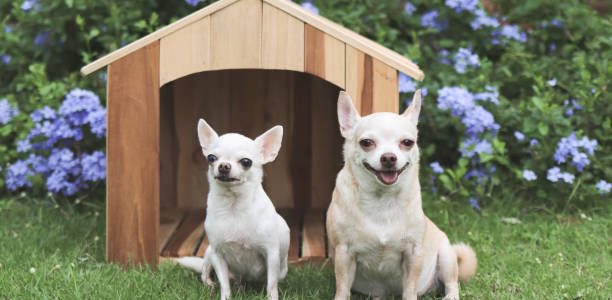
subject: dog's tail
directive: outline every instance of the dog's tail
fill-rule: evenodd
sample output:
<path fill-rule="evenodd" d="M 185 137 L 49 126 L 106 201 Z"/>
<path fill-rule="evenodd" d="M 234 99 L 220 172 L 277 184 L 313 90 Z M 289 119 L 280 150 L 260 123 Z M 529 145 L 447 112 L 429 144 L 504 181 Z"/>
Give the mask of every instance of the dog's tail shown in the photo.
<path fill-rule="evenodd" d="M 176 259 L 175 261 L 180 265 L 187 268 L 194 270 L 199 273 L 202 273 L 205 262 L 204 258 L 192 256 L 184 256 L 186 257 L 181 257 Z"/>
<path fill-rule="evenodd" d="M 457 255 L 458 265 L 458 277 L 460 282 L 466 282 L 475 275 L 477 267 L 477 260 L 476 255 L 473 249 L 469 246 L 463 243 L 453 244 L 453 249 Z"/>

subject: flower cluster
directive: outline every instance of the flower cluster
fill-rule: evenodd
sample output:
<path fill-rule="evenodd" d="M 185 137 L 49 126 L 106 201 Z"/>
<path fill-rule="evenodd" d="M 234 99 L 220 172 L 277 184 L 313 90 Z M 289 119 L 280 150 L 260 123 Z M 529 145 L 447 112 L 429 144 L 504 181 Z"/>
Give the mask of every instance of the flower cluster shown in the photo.
<path fill-rule="evenodd" d="M 445 5 L 449 7 L 454 9 L 457 13 L 464 11 L 472 11 L 476 10 L 476 8 L 479 2 L 479 0 L 445 0 Z"/>
<path fill-rule="evenodd" d="M 561 164 L 569 161 L 578 171 L 582 171 L 586 166 L 590 164 L 589 156 L 593 155 L 598 143 L 596 140 L 592 140 L 585 136 L 580 139 L 577 138 L 576 133 L 572 133 L 572 134 L 561 139 L 557 145 L 554 155 L 554 159 L 557 164 Z"/>
<path fill-rule="evenodd" d="M 104 152 L 98 151 L 93 151 L 89 153 L 83 149 L 79 143 L 88 132 L 99 139 L 106 135 L 106 109 L 100 105 L 99 98 L 92 92 L 79 89 L 75 89 L 68 93 L 57 111 L 47 106 L 30 113 L 30 118 L 35 124 L 24 140 L 17 141 L 17 151 L 28 154 L 27 158 L 15 162 L 7 168 L 6 177 L 6 185 L 8 189 L 13 190 L 33 186 L 30 177 L 40 175 L 45 181 L 46 189 L 51 193 L 69 196 L 88 188 L 90 183 L 102 181 L 106 178 L 106 164 Z"/>
<path fill-rule="evenodd" d="M 566 172 L 561 172 L 560 168 L 558 167 L 553 167 L 548 170 L 547 175 L 547 179 L 552 182 L 559 182 L 557 181 L 562 180 L 568 183 L 573 183 L 575 177 L 573 174 Z"/>
<path fill-rule="evenodd" d="M 415 81 L 411 78 L 405 74 L 400 72 L 398 80 L 398 88 L 399 92 L 405 93 L 408 92 L 412 92 L 416 91 L 417 86 Z"/>
<path fill-rule="evenodd" d="M 469 66 L 476 67 L 480 66 L 480 63 L 478 55 L 471 52 L 471 50 L 466 48 L 459 48 L 457 52 L 453 58 L 454 66 L 455 70 L 460 74 L 464 74 Z"/>
<path fill-rule="evenodd" d="M 2 99 L 1 101 L 0 99 L 0 125 L 4 125 L 11 121 L 15 116 L 19 114 L 19 112 L 18 108 L 14 106 L 6 99 Z"/>
<path fill-rule="evenodd" d="M 607 182 L 604 180 L 599 180 L 595 186 L 597 190 L 598 190 L 600 194 L 607 194 L 612 188 L 612 183 Z"/>
<path fill-rule="evenodd" d="M 440 18 L 437 10 L 430 10 L 422 15 L 421 17 L 421 21 L 420 22 L 422 26 L 439 30 L 443 30 L 447 27 L 448 23 L 447 21 Z"/>
<path fill-rule="evenodd" d="M 493 17 L 488 16 L 486 12 L 482 9 L 475 9 L 474 13 L 476 17 L 470 22 L 470 26 L 475 30 L 485 27 L 491 27 L 495 28 L 499 26 L 499 23 L 497 19 Z"/>
<path fill-rule="evenodd" d="M 504 25 L 500 28 L 499 28 L 493 32 L 493 39 L 492 44 L 501 44 L 500 37 L 510 40 L 514 40 L 520 42 L 527 42 L 527 36 L 525 32 L 521 31 L 518 25 Z"/>
<path fill-rule="evenodd" d="M 203 1 L 201 0 L 185 0 L 186 3 L 192 6 L 196 6 L 197 5 L 201 2 Z"/>
<path fill-rule="evenodd" d="M 570 117 L 574 115 L 574 111 L 577 110 L 581 110 L 583 109 L 582 105 L 579 104 L 577 100 L 573 99 L 568 99 L 564 101 L 565 115 L 568 117 Z"/>
<path fill-rule="evenodd" d="M 312 13 L 318 15 L 319 13 L 319 9 L 309 0 L 304 2 L 301 5 L 303 8 Z"/>
<path fill-rule="evenodd" d="M 411 15 L 416 11 L 416 7 L 410 2 L 406 2 L 404 6 L 404 11 L 407 15 Z"/>

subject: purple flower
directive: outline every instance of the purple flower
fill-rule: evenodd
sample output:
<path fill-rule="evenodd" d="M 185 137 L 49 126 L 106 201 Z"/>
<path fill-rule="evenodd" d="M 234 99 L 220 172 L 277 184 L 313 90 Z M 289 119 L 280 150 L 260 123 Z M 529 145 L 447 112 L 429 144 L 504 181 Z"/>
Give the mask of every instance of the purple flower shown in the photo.
<path fill-rule="evenodd" d="M 523 178 L 528 181 L 533 181 L 537 179 L 537 175 L 531 170 L 525 169 L 522 174 Z"/>
<path fill-rule="evenodd" d="M 560 28 L 563 26 L 563 21 L 562 21 L 558 19 L 552 19 L 549 23 L 555 27 Z"/>
<path fill-rule="evenodd" d="M 533 146 L 531 147 L 538 145 L 539 143 L 540 142 L 536 139 L 531 139 L 530 142 L 530 146 Z"/>
<path fill-rule="evenodd" d="M 31 10 L 34 6 L 38 4 L 38 0 L 26 0 L 22 3 L 21 8 L 23 11 L 27 11 Z"/>
<path fill-rule="evenodd" d="M 471 207 L 478 211 L 482 210 L 481 209 L 478 199 L 472 197 L 472 198 L 469 199 L 469 203 Z"/>
<path fill-rule="evenodd" d="M 477 67 L 480 66 L 479 58 L 477 54 L 472 53 L 470 49 L 464 48 L 459 48 L 458 51 L 453 58 L 454 63 L 454 67 L 457 72 L 461 74 L 464 74 L 469 66 Z"/>
<path fill-rule="evenodd" d="M 579 104 L 577 100 L 573 99 L 568 99 L 564 101 L 564 106 L 566 110 L 565 111 L 565 115 L 568 117 L 572 116 L 574 114 L 574 110 L 580 110 L 584 108 Z"/>
<path fill-rule="evenodd" d="M 525 135 L 521 132 L 519 131 L 515 131 L 514 134 L 515 138 L 520 141 L 523 141 L 525 139 Z"/>
<path fill-rule="evenodd" d="M 12 57 L 10 55 L 6 54 L 2 54 L 1 56 L 0 54 L 0 59 L 4 65 L 6 65 L 10 64 L 10 63 L 12 59 Z"/>
<path fill-rule="evenodd" d="M 37 46 L 42 46 L 47 40 L 49 36 L 49 31 L 43 31 L 35 36 L 34 40 L 34 44 Z"/>
<path fill-rule="evenodd" d="M 410 2 L 406 2 L 404 6 L 404 11 L 407 15 L 411 15 L 416 11 L 416 7 L 411 3 Z"/>
<path fill-rule="evenodd" d="M 202 0 L 185 0 L 186 3 L 192 6 L 195 6 L 199 4 Z"/>
<path fill-rule="evenodd" d="M 440 62 L 440 63 L 450 65 L 451 63 L 451 62 L 448 57 L 449 57 L 450 53 L 448 50 L 444 49 L 443 49 L 439 52 Z"/>
<path fill-rule="evenodd" d="M 485 140 L 483 140 L 479 142 L 474 146 L 474 151 L 479 154 L 483 154 L 483 153 L 487 154 L 491 154 L 493 151 L 491 144 L 487 141 Z"/>
<path fill-rule="evenodd" d="M 444 172 L 444 170 L 439 163 L 439 162 L 436 161 L 431 163 L 430 166 L 432 169 L 433 173 L 439 174 Z"/>
<path fill-rule="evenodd" d="M 26 160 L 27 163 L 34 172 L 41 174 L 48 172 L 49 170 L 47 159 L 41 156 L 33 154 L 30 154 L 28 158 Z"/>
<path fill-rule="evenodd" d="M 552 87 L 556 86 L 557 82 L 556 78 L 553 78 L 547 81 L 547 85 L 551 86 Z"/>
<path fill-rule="evenodd" d="M 591 163 L 587 155 L 593 155 L 598 143 L 595 139 L 591 140 L 585 136 L 579 140 L 574 132 L 570 135 L 563 138 L 558 142 L 556 150 L 553 157 L 558 164 L 564 163 L 571 159 L 571 163 L 581 172 L 585 167 Z M 582 149 L 586 152 L 581 152 Z"/>
<path fill-rule="evenodd" d="M 12 27 L 10 26 L 6 26 L 4 30 L 6 34 L 7 33 L 11 33 L 12 31 Z"/>
<path fill-rule="evenodd" d="M 90 91 L 78 89 L 74 89 L 68 93 L 58 111 L 60 115 L 64 116 L 69 121 L 71 125 L 80 126 L 86 123 L 86 117 L 91 113 L 102 109 L 98 96 Z"/>
<path fill-rule="evenodd" d="M 32 146 L 28 138 L 24 140 L 21 140 L 17 141 L 17 144 L 16 151 L 21 153 L 26 152 L 32 149 Z"/>
<path fill-rule="evenodd" d="M 40 122 L 43 120 L 52 120 L 56 118 L 56 114 L 55 110 L 54 110 L 48 106 L 44 106 L 43 108 L 36 110 L 30 114 L 32 121 L 36 122 Z"/>
<path fill-rule="evenodd" d="M 19 114 L 19 112 L 18 108 L 12 105 L 11 104 L 7 99 L 1 99 L 0 102 L 0 125 L 4 125 L 11 121 L 13 118 Z"/>
<path fill-rule="evenodd" d="M 604 180 L 600 180 L 596 185 L 595 187 L 596 187 L 600 194 L 606 194 L 611 191 L 612 185 L 612 184 Z"/>
<path fill-rule="evenodd" d="M 486 130 L 490 130 L 494 132 L 498 130 L 500 126 L 496 123 L 492 114 L 481 106 L 475 106 L 473 109 L 463 115 L 461 121 L 466 127 L 466 131 L 468 135 L 473 136 L 485 132 Z"/>
<path fill-rule="evenodd" d="M 438 19 L 439 15 L 438 11 L 434 10 L 431 10 L 422 15 L 421 20 L 421 25 L 424 27 L 435 28 L 433 29 L 441 30 L 445 29 L 448 23 L 444 20 L 440 20 Z"/>
<path fill-rule="evenodd" d="M 557 182 L 561 179 L 567 183 L 573 183 L 574 177 L 574 175 L 567 172 L 561 172 L 559 167 L 553 167 L 548 170 L 547 175 L 547 179 L 552 182 Z"/>
<path fill-rule="evenodd" d="M 461 116 L 466 112 L 471 110 L 475 105 L 474 98 L 472 94 L 465 89 L 460 87 L 444 87 L 438 91 L 438 108 L 445 110 L 450 109 L 452 114 L 456 116 Z"/>
<path fill-rule="evenodd" d="M 516 25 L 504 25 L 499 29 L 494 31 L 493 34 L 493 39 L 492 43 L 495 44 L 499 44 L 499 37 L 503 37 L 507 39 L 514 40 L 520 42 L 526 42 L 527 40 L 527 36 L 524 32 L 520 31 L 519 27 Z"/>
<path fill-rule="evenodd" d="M 89 124 L 92 133 L 98 137 L 102 137 L 106 136 L 107 123 L 106 122 L 106 111 L 105 107 L 100 109 L 92 112 L 86 117 L 85 122 Z"/>
<path fill-rule="evenodd" d="M 310 1 L 306 1 L 301 4 L 302 8 L 303 8 L 308 11 L 316 15 L 319 15 L 319 9 Z"/>
<path fill-rule="evenodd" d="M 474 11 L 479 2 L 479 0 L 445 0 L 445 5 L 449 7 L 454 9 L 457 13 L 464 11 Z"/>
<path fill-rule="evenodd" d="M 25 187 L 31 187 L 32 185 L 31 180 L 30 182 L 29 177 L 33 175 L 32 171 L 29 167 L 26 161 L 19 160 L 8 166 L 5 181 L 6 179 L 6 185 L 9 190 L 14 191 L 20 188 Z"/>
<path fill-rule="evenodd" d="M 474 99 L 476 100 L 483 101 L 487 101 L 497 105 L 499 104 L 499 92 L 496 86 L 486 86 L 485 88 L 486 92 L 474 93 Z"/>
<path fill-rule="evenodd" d="M 87 181 L 100 181 L 106 179 L 106 159 L 104 153 L 100 151 L 96 151 L 90 154 L 85 154 L 81 157 L 82 173 L 82 178 Z"/>
<path fill-rule="evenodd" d="M 400 72 L 398 82 L 398 86 L 399 92 L 404 92 L 402 93 L 409 92 L 414 92 L 416 89 L 416 84 L 414 80 L 405 74 Z"/>
<path fill-rule="evenodd" d="M 489 27 L 498 27 L 499 23 L 496 18 L 492 17 L 489 17 L 483 9 L 476 9 L 474 13 L 475 13 L 476 17 L 472 22 L 471 20 L 470 26 L 475 30 L 479 29 L 486 26 Z"/>

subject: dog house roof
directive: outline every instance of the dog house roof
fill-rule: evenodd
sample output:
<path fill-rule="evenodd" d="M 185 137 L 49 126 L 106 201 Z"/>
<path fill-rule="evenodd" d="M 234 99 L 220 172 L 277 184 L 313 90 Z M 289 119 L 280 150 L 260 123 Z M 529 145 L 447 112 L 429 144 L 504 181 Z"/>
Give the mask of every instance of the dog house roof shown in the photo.
<path fill-rule="evenodd" d="M 418 80 L 422 80 L 425 76 L 418 66 L 410 60 L 394 51 L 387 48 L 325 18 L 311 13 L 300 6 L 288 0 L 220 0 L 154 32 L 100 58 L 82 68 L 81 73 L 86 75 L 98 70 L 152 43 L 169 37 L 174 33 L 199 22 L 207 17 L 220 12 L 238 2 L 250 2 L 257 1 L 259 5 L 271 7 L 315 28 L 347 45 L 352 47 Z M 235 14 L 230 14 L 234 21 L 239 21 Z M 210 26 L 208 30 L 214 33 L 214 26 Z M 244 10 L 239 12 L 244 13 Z"/>

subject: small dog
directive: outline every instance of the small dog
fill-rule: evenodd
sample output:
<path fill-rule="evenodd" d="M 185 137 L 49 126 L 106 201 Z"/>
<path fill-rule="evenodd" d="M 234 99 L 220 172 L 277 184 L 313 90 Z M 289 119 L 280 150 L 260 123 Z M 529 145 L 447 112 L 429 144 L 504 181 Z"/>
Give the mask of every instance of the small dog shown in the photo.
<path fill-rule="evenodd" d="M 417 124 L 421 103 L 420 91 L 416 91 L 411 104 L 402 115 L 391 113 L 376 113 L 363 117 L 359 116 L 349 95 L 341 91 L 338 101 L 338 115 L 341 133 L 345 139 L 344 148 L 345 165 L 338 174 L 330 206 L 327 212 L 326 227 L 335 265 L 336 289 L 335 299 L 350 299 L 351 290 L 381 299 L 388 295 L 402 295 L 403 300 L 412 300 L 436 287 L 439 282 L 445 285 L 445 299 L 459 300 L 459 281 L 465 282 L 475 274 L 477 263 L 475 253 L 469 246 L 462 244 L 451 245 L 446 235 L 424 215 L 421 202 L 421 193 L 419 179 L 419 150 L 417 144 Z"/>
<path fill-rule="evenodd" d="M 183 257 L 176 260 L 179 264 L 202 272 L 202 280 L 209 285 L 214 286 L 210 276 L 211 266 L 213 267 L 221 287 L 221 300 L 228 299 L 231 294 L 229 281 L 230 277 L 248 281 L 263 281 L 267 278 L 267 299 L 278 300 L 277 282 L 285 278 L 287 271 L 287 263 L 290 235 L 287 223 L 276 211 L 274 206 L 262 187 L 263 165 L 273 161 L 280 150 L 283 132 L 282 126 L 275 126 L 254 140 L 235 133 L 230 133 L 219 136 L 204 120 L 200 119 L 197 128 L 200 145 L 209 163 L 208 178 L 210 189 L 208 194 L 206 219 L 204 224 L 209 243 L 203 258 L 195 257 Z"/>

